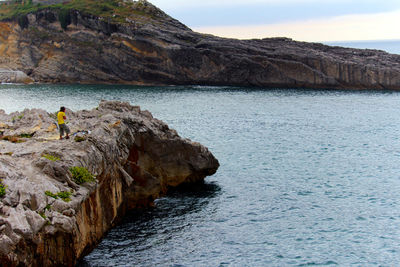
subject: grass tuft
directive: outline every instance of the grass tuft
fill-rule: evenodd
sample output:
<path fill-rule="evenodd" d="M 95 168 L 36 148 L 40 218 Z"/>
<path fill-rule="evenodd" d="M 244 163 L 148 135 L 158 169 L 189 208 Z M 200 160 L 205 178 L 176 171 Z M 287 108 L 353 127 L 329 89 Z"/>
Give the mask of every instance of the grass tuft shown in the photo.
<path fill-rule="evenodd" d="M 57 161 L 61 159 L 59 157 L 48 154 L 44 154 L 41 156 L 47 159 L 53 161 Z"/>
<path fill-rule="evenodd" d="M 0 180 L 0 197 L 4 197 L 6 193 L 7 186 L 3 184 L 2 180 Z"/>
<path fill-rule="evenodd" d="M 66 202 L 70 202 L 71 200 L 71 198 L 70 198 L 72 194 L 71 192 L 67 191 L 62 191 L 58 193 L 57 192 L 57 196 L 61 198 L 62 200 Z"/>
<path fill-rule="evenodd" d="M 126 23 L 128 18 L 132 20 L 144 20 L 153 19 L 158 16 L 159 11 L 148 7 L 147 2 L 142 0 L 131 2 L 126 2 L 122 0 L 72 0 L 57 4 L 48 5 L 36 4 L 28 0 L 24 0 L 9 4 L 0 4 L 0 21 L 5 20 L 16 20 L 22 28 L 26 28 L 29 26 L 29 22 L 26 17 L 27 14 L 37 12 L 44 9 L 52 9 L 57 11 L 59 15 L 59 21 L 64 31 L 71 22 L 70 11 L 75 10 L 88 14 L 96 16 L 112 23 Z"/>
<path fill-rule="evenodd" d="M 75 182 L 75 183 L 79 184 L 79 185 L 87 182 L 91 182 L 95 181 L 95 177 L 85 168 L 84 167 L 80 167 L 74 166 L 76 167 L 71 167 L 69 170 L 71 171 L 73 179 Z"/>
<path fill-rule="evenodd" d="M 50 191 L 45 191 L 45 195 L 53 198 L 58 199 L 58 196 Z"/>
<path fill-rule="evenodd" d="M 55 199 L 61 198 L 63 201 L 67 202 L 71 201 L 71 197 L 72 193 L 68 191 L 62 191 L 55 194 L 50 191 L 45 191 L 45 195 L 51 197 Z M 46 209 L 49 207 L 50 210 L 51 206 L 48 205 L 47 207 L 46 205 Z"/>

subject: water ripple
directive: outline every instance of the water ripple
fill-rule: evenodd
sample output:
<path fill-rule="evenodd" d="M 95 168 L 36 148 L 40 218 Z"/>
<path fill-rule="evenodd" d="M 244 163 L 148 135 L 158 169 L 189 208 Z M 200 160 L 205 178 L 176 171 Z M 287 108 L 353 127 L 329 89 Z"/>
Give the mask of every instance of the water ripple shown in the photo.
<path fill-rule="evenodd" d="M 399 247 L 400 239 L 400 163 L 400 117 L 398 113 L 400 102 L 400 92 L 348 91 L 270 90 L 224 87 L 156 87 L 68 85 L 62 86 L 38 85 L 30 86 L 0 85 L 0 108 L 9 112 L 29 107 L 41 107 L 53 112 L 63 105 L 75 109 L 89 109 L 97 106 L 100 99 L 123 100 L 150 110 L 154 116 L 165 121 L 182 135 L 205 144 L 214 153 L 221 163 L 220 171 L 197 190 L 178 190 L 157 201 L 153 209 L 132 213 L 117 227 L 110 232 L 97 249 L 85 258 L 80 266 L 311 266 L 315 265 L 366 266 L 397 266 L 400 261 Z"/>

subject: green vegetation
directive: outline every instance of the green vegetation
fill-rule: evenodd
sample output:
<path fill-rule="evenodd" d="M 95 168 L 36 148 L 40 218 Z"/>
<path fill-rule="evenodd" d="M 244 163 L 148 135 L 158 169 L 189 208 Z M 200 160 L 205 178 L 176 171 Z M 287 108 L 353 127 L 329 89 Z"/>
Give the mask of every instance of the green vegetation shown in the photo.
<path fill-rule="evenodd" d="M 86 138 L 85 137 L 77 136 L 74 138 L 75 143 L 76 142 L 81 142 L 86 140 Z"/>
<path fill-rule="evenodd" d="M 62 191 L 58 193 L 57 196 L 61 198 L 63 201 L 67 202 L 71 201 L 71 198 L 70 198 L 72 194 L 71 192 L 67 191 Z"/>
<path fill-rule="evenodd" d="M 47 225 L 50 225 L 50 221 L 49 220 L 48 222 L 47 217 L 45 214 L 46 209 L 47 210 L 51 210 L 51 205 L 47 204 L 44 210 L 37 213 L 44 219 L 47 220 L 47 222 Z"/>
<path fill-rule="evenodd" d="M 54 195 L 51 191 L 45 191 L 45 195 L 53 198 L 58 199 L 58 197 L 55 193 Z"/>
<path fill-rule="evenodd" d="M 44 154 L 41 156 L 47 159 L 53 161 L 57 161 L 61 159 L 59 157 L 48 154 Z"/>
<path fill-rule="evenodd" d="M 58 10 L 58 18 L 64 31 L 71 22 L 71 11 L 76 10 L 99 17 L 106 21 L 114 23 L 127 23 L 126 18 L 137 18 L 137 16 L 148 18 L 154 18 L 157 12 L 153 12 L 151 8 L 147 8 L 146 2 L 144 0 L 140 0 L 135 2 L 125 2 L 122 0 L 72 0 L 57 4 L 49 5 L 34 4 L 31 0 L 25 0 L 17 1 L 8 5 L 0 3 L 0 20 L 5 20 L 9 19 L 16 20 L 22 28 L 27 28 L 29 23 L 26 16 L 27 14 L 36 12 L 45 9 L 49 9 Z"/>
<path fill-rule="evenodd" d="M 34 134 L 34 133 L 29 134 L 27 133 L 23 133 L 18 136 L 21 138 L 32 138 Z"/>
<path fill-rule="evenodd" d="M 49 191 L 45 191 L 45 195 L 51 197 L 55 199 L 61 198 L 63 201 L 67 202 L 71 201 L 70 197 L 72 194 L 71 192 L 67 191 L 62 191 L 56 194 L 53 193 Z M 47 210 L 48 206 L 49 206 L 49 210 L 51 207 L 50 205 L 47 205 L 46 208 Z"/>
<path fill-rule="evenodd" d="M 45 216 L 45 212 L 43 210 L 42 212 L 38 212 L 41 217 L 46 220 L 48 218 Z"/>
<path fill-rule="evenodd" d="M 35 12 L 40 9 L 40 5 L 38 4 L 34 5 L 31 0 L 27 1 L 23 1 L 14 1 L 14 3 L 8 4 L 0 4 L 0 20 L 9 19 L 17 19 L 21 16 L 27 15 L 29 13 Z M 26 19 L 22 19 L 20 20 L 24 20 Z"/>
<path fill-rule="evenodd" d="M 2 183 L 2 180 L 0 180 L 0 197 L 1 197 L 5 196 L 6 192 L 7 186 Z"/>
<path fill-rule="evenodd" d="M 72 174 L 74 181 L 78 184 L 82 184 L 87 182 L 91 182 L 95 181 L 95 177 L 85 168 L 83 167 L 79 167 L 75 166 L 77 167 L 71 167 L 70 170 Z"/>

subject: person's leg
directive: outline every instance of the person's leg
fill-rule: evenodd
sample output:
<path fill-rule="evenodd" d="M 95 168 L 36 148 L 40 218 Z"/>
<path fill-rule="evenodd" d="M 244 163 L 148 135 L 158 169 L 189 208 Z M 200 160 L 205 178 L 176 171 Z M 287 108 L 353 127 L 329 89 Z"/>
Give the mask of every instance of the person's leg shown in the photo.
<path fill-rule="evenodd" d="M 69 139 L 69 135 L 70 131 L 69 127 L 66 125 L 65 125 L 66 139 Z"/>
<path fill-rule="evenodd" d="M 60 136 L 60 140 L 64 138 L 62 138 L 64 134 L 64 127 L 63 126 L 65 125 L 62 124 L 60 125 L 59 126 Z"/>

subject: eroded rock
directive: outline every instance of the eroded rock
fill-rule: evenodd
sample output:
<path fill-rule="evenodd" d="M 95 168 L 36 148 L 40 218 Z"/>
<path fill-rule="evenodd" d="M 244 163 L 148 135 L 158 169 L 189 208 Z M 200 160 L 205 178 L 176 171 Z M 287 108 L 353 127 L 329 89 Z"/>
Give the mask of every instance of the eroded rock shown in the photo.
<path fill-rule="evenodd" d="M 57 129 L 49 130 L 54 121 L 54 115 L 41 110 L 31 110 L 10 114 L 0 113 L 0 124 L 9 126 L 3 128 L 4 136 L 19 136 L 23 133 L 33 135 L 19 139 L 23 142 L 14 143 L 0 139 L 0 175 L 3 184 L 7 187 L 5 196 L 0 198 L 0 257 L 2 264 L 44 266 L 54 265 L 61 266 L 74 266 L 79 258 L 96 246 L 104 234 L 130 209 L 151 204 L 153 200 L 165 194 L 169 188 L 185 183 L 198 182 L 215 173 L 219 165 L 217 160 L 204 146 L 179 137 L 177 133 L 162 122 L 152 117 L 150 113 L 127 103 L 102 101 L 97 109 L 74 112 L 67 110 L 67 115 L 72 133 L 84 130 L 86 139 L 76 143 L 73 138 L 59 141 Z M 69 169 L 74 166 L 84 167 L 95 175 L 95 181 L 82 184 L 76 184 Z M 66 194 L 68 198 L 65 202 L 59 194 Z"/>
<path fill-rule="evenodd" d="M 23 84 L 33 83 L 34 81 L 33 79 L 23 72 L 18 70 L 14 70 L 0 69 L 0 83 L 25 83 Z"/>
<path fill-rule="evenodd" d="M 141 9 L 137 9 L 121 22 L 111 21 L 75 10 L 70 10 L 71 24 L 65 29 L 61 29 L 56 9 L 42 9 L 33 14 L 28 15 L 29 25 L 22 30 L 16 21 L 0 21 L 0 40 L 2 47 L 0 51 L 0 68 L 18 70 L 36 82 L 47 83 L 103 83 L 169 85 L 218 85 L 251 86 L 282 88 L 391 89 L 400 90 L 400 55 L 393 55 L 380 50 L 343 48 L 314 43 L 297 42 L 287 38 L 271 38 L 248 40 L 236 40 L 197 33 L 167 15 L 149 3 L 145 2 Z M 11 82 L 15 80 L 11 74 L 3 78 L 0 70 L 0 81 Z"/>

